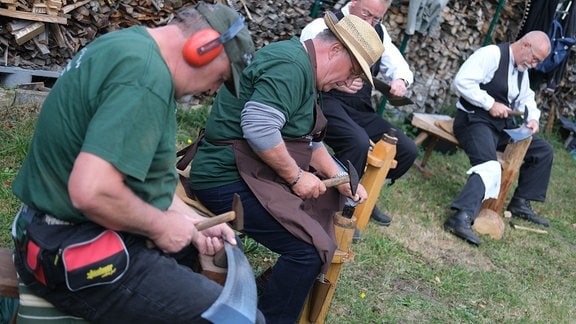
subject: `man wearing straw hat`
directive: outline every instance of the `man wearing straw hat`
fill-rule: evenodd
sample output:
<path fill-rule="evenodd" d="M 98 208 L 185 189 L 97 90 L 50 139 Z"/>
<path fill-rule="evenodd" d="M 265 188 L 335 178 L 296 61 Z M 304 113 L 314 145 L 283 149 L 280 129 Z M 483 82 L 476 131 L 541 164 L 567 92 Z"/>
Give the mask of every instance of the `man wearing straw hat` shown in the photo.
<path fill-rule="evenodd" d="M 322 94 L 324 101 L 323 112 L 328 120 L 328 126 L 325 139 L 325 143 L 332 148 L 336 157 L 342 161 L 350 160 L 362 177 L 367 160 L 371 139 L 374 143 L 381 139 L 383 134 L 395 128 L 398 140 L 396 157 L 397 166 L 389 171 L 387 176 L 392 182 L 404 175 L 412 165 L 418 154 L 418 149 L 411 138 L 406 135 L 402 130 L 383 118 L 375 111 L 372 101 L 372 94 L 373 86 L 359 78 L 349 86 L 341 86 Z M 392 0 L 351 0 L 342 8 L 333 12 L 338 16 L 356 15 L 373 26 L 384 45 L 385 51 L 380 59 L 371 67 L 373 76 L 380 74 L 385 81 L 390 84 L 390 94 L 398 96 L 405 96 L 408 87 L 413 81 L 413 74 L 402 54 L 396 47 L 382 22 L 382 18 L 388 10 L 391 4 Z M 300 40 L 311 38 L 326 27 L 324 21 L 320 18 L 314 20 L 302 30 Z M 390 226 L 392 218 L 375 206 L 371 212 L 370 221 L 382 226 Z M 360 232 L 356 230 L 355 239 L 360 239 Z"/>
<path fill-rule="evenodd" d="M 332 13 L 325 16 L 328 28 L 313 39 L 302 43 L 296 38 L 271 44 L 256 52 L 253 61 L 242 73 L 238 100 L 224 87 L 218 91 L 206 127 L 205 138 L 201 141 L 191 168 L 190 181 L 192 190 L 198 199 L 215 214 L 229 210 L 232 205 L 232 194 L 239 193 L 244 207 L 244 230 L 250 237 L 279 255 L 260 296 L 259 306 L 269 323 L 293 323 L 297 320 L 307 296 L 317 276 L 327 271 L 336 248 L 333 219 L 334 212 L 341 210 L 343 195 L 362 202 L 366 199 L 366 190 L 360 185 L 354 198 L 348 183 L 328 189 L 320 179 L 336 177 L 342 172 L 321 142 L 327 124 L 319 106 L 317 91 L 326 91 L 338 85 L 349 84 L 357 77 L 363 76 L 372 83 L 369 67 L 382 55 L 383 47 L 374 29 L 360 18 L 352 16 L 338 20 Z"/>

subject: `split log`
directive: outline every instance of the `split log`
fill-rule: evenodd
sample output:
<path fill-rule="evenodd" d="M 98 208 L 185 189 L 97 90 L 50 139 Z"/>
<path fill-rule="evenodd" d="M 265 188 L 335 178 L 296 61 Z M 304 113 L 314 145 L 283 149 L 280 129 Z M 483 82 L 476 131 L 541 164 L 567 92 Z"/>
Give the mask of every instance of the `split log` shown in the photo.
<path fill-rule="evenodd" d="M 496 212 L 490 209 L 484 208 L 478 214 L 472 227 L 475 231 L 481 234 L 487 234 L 493 239 L 499 240 L 503 237 L 505 229 L 505 225 L 501 216 Z"/>

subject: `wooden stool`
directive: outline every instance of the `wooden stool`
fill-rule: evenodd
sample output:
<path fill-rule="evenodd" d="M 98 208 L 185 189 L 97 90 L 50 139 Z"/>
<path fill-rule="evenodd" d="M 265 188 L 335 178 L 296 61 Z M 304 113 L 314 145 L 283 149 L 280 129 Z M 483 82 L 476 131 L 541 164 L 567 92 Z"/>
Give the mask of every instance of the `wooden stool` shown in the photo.
<path fill-rule="evenodd" d="M 422 131 L 417 136 L 414 141 L 417 146 L 421 145 L 428 137 L 432 140 L 427 147 L 423 157 L 421 161 L 416 160 L 414 163 L 420 171 L 428 175 L 433 175 L 432 171 L 426 167 L 427 162 L 435 146 L 438 142 L 440 140 L 459 146 L 457 139 L 453 135 L 452 130 L 453 118 L 449 116 L 445 115 L 434 114 L 414 113 L 411 124 Z"/>
<path fill-rule="evenodd" d="M 494 239 L 501 239 L 504 232 L 504 226 L 501 214 L 506 200 L 509 194 L 513 184 L 516 180 L 525 155 L 532 140 L 532 137 L 529 137 L 524 140 L 508 144 L 503 153 L 499 154 L 498 160 L 502 166 L 502 170 L 500 187 L 500 191 L 497 199 L 488 199 L 483 202 L 481 210 L 472 228 L 481 234 L 487 234 Z M 499 217 L 494 217 L 494 214 Z M 487 212 L 492 211 L 493 213 Z"/>

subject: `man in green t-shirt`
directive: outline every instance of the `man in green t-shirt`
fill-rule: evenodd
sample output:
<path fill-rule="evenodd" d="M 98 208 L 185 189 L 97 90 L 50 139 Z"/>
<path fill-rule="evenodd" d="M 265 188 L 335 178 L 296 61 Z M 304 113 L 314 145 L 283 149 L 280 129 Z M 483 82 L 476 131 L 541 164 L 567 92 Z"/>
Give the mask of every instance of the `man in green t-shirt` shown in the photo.
<path fill-rule="evenodd" d="M 343 172 L 321 142 L 327 122 L 318 106 L 317 90 L 327 91 L 338 85 L 350 83 L 362 74 L 372 83 L 369 67 L 382 55 L 383 47 L 374 28 L 356 16 L 348 16 L 338 21 L 334 15 L 326 15 L 328 28 L 310 41 L 302 43 L 296 38 L 271 44 L 256 52 L 253 61 L 242 73 L 239 99 L 223 88 L 218 92 L 206 126 L 205 138 L 201 141 L 191 167 L 190 181 L 192 190 L 200 202 L 217 214 L 230 209 L 232 193 L 239 193 L 244 207 L 244 230 L 250 237 L 280 255 L 259 298 L 259 307 L 269 323 L 296 323 L 305 300 L 318 275 L 327 271 L 336 247 L 333 217 L 335 211 L 341 210 L 341 196 L 352 196 L 349 184 L 327 189 L 321 178 L 333 178 Z M 366 190 L 360 185 L 354 199 L 361 202 L 367 198 Z"/>
<path fill-rule="evenodd" d="M 185 96 L 215 92 L 223 82 L 236 94 L 240 73 L 252 57 L 254 46 L 242 17 L 228 6 L 202 3 L 179 10 L 168 25 L 155 28 L 136 26 L 102 36 L 84 48 L 70 61 L 43 104 L 29 152 L 13 184 L 13 191 L 23 204 L 14 222 L 13 233 L 16 244 L 16 264 L 21 280 L 37 295 L 47 300 L 60 310 L 95 323 L 202 323 L 201 314 L 214 303 L 222 290 L 222 286 L 186 266 L 197 259 L 198 254 L 213 255 L 224 247 L 223 238 L 236 245 L 234 230 L 224 224 L 199 232 L 194 225 L 204 219 L 175 195 L 177 176 L 174 165 L 176 157 L 176 100 Z M 89 246 L 74 246 L 84 252 L 77 259 L 67 258 L 69 249 L 58 255 L 38 253 L 36 247 L 49 245 L 61 248 L 76 236 L 91 241 Z M 93 264 L 103 264 L 80 278 L 76 277 L 77 273 Z M 53 265 L 42 262 L 53 258 Z M 146 246 L 151 240 L 156 248 Z"/>

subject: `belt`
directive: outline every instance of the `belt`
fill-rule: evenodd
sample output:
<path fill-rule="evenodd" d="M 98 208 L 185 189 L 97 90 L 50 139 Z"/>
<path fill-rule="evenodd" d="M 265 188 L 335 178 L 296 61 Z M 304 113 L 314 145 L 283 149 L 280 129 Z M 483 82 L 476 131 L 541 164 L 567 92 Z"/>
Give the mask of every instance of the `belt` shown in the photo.
<path fill-rule="evenodd" d="M 12 225 L 12 235 L 15 240 L 19 242 L 23 242 L 26 226 L 27 225 L 33 222 L 38 222 L 49 225 L 74 225 L 74 223 L 58 219 L 58 218 L 35 209 L 23 203 L 20 208 L 16 215 Z"/>

